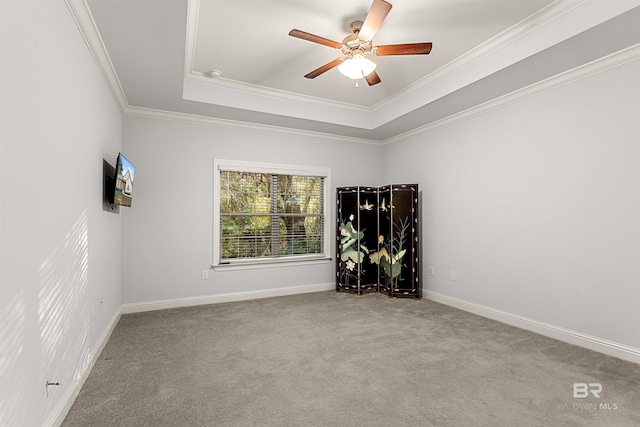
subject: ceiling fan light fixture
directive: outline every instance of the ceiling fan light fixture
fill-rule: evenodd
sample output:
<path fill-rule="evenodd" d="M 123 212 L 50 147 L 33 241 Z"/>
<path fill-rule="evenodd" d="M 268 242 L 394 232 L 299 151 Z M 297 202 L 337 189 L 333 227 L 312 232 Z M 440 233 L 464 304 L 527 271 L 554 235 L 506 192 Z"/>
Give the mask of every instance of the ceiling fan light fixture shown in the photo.
<path fill-rule="evenodd" d="M 350 79 L 360 79 L 372 73 L 376 69 L 376 64 L 359 53 L 357 53 L 346 59 L 338 67 L 339 72 Z"/>
<path fill-rule="evenodd" d="M 290 31 L 288 35 L 339 50 L 344 56 L 335 59 L 305 75 L 304 78 L 313 79 L 336 67 L 345 76 L 356 81 L 356 88 L 358 79 L 364 78 L 370 87 L 379 84 L 381 80 L 377 72 L 375 63 L 367 59 L 367 55 L 382 56 L 430 54 L 433 43 L 409 43 L 389 45 L 374 46 L 372 40 L 392 7 L 390 3 L 384 0 L 373 0 L 371 7 L 363 21 L 353 21 L 350 26 L 352 34 L 346 37 L 342 43 L 296 29 Z"/>

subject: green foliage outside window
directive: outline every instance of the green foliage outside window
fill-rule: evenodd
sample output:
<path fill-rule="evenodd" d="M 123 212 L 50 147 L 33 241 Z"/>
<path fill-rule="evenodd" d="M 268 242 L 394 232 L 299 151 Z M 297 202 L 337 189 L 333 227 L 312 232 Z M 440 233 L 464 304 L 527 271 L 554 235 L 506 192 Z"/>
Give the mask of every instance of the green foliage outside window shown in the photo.
<path fill-rule="evenodd" d="M 220 227 L 221 259 L 226 260 L 231 259 L 277 257 L 313 254 L 320 254 L 323 250 L 323 178 L 315 176 L 277 175 L 250 172 L 222 171 L 220 179 Z"/>

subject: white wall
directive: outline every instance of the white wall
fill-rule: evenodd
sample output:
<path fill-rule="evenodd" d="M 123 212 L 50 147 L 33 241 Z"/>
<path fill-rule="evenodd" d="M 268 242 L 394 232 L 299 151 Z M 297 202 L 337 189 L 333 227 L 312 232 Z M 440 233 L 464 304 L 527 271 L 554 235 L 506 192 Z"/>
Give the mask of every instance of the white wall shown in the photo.
<path fill-rule="evenodd" d="M 383 157 L 388 164 L 382 177 L 383 182 L 418 182 L 423 192 L 423 274 L 425 290 L 635 348 L 640 348 L 640 64 L 637 60 L 546 92 L 474 118 L 437 128 L 384 148 Z M 435 266 L 435 277 L 426 276 L 427 266 Z M 457 280 L 451 281 L 448 274 L 456 270 Z"/>
<path fill-rule="evenodd" d="M 1 188 L 0 347 L 0 425 L 28 427 L 56 424 L 66 412 L 64 408 L 91 360 L 96 348 L 121 306 L 120 216 L 102 211 L 102 158 L 114 161 L 121 145 L 122 123 L 121 115 L 64 1 L 2 1 L 1 5 L 1 95 L 2 111 L 0 184 Z M 59 382 L 60 386 L 49 387 L 47 397 L 45 381 Z"/>
<path fill-rule="evenodd" d="M 306 135 L 184 123 L 155 119 L 124 116 L 124 154 L 137 167 L 132 207 L 123 212 L 123 303 L 138 303 L 259 291 L 308 285 L 329 284 L 334 282 L 335 267 L 333 262 L 316 265 L 264 268 L 245 271 L 210 271 L 208 280 L 201 280 L 201 271 L 210 268 L 212 259 L 213 158 L 323 167 L 331 168 L 331 187 L 353 185 L 378 185 L 381 147 L 337 142 L 331 139 Z"/>

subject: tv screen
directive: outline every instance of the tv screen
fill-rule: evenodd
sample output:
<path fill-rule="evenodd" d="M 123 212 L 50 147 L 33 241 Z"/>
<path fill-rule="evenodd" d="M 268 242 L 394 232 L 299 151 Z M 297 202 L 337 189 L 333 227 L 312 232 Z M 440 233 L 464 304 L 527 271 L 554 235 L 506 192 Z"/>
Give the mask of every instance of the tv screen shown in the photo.
<path fill-rule="evenodd" d="M 114 203 L 117 205 L 126 206 L 130 207 L 132 202 L 133 189 L 135 169 L 134 165 L 131 163 L 120 153 L 117 158 L 115 178 Z"/>

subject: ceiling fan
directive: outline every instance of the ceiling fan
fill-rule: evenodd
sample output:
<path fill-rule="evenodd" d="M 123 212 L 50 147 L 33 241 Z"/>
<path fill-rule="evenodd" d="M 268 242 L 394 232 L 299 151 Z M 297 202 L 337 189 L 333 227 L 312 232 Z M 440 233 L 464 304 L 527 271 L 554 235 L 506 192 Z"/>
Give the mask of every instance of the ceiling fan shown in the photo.
<path fill-rule="evenodd" d="M 346 76 L 352 79 L 364 78 L 370 86 L 380 83 L 380 78 L 375 70 L 376 64 L 369 60 L 366 56 L 381 56 L 429 54 L 432 48 L 432 43 L 416 43 L 374 46 L 372 40 L 392 7 L 390 3 L 383 0 L 374 0 L 364 21 L 355 21 L 351 23 L 352 34 L 346 37 L 341 43 L 296 29 L 290 30 L 289 35 L 291 36 L 341 50 L 345 56 L 336 59 L 303 76 L 307 78 L 312 79 L 336 67 Z"/>

